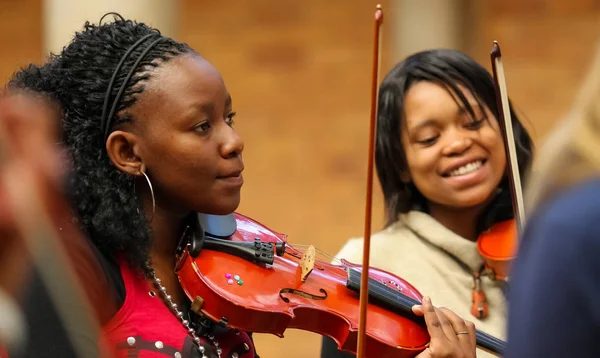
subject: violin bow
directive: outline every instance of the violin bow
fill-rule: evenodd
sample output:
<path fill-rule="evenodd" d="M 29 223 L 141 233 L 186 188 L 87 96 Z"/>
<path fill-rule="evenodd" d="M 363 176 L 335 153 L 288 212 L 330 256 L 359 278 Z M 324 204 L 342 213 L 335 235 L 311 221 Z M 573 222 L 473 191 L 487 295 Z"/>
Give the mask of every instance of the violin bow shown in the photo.
<path fill-rule="evenodd" d="M 366 323 L 367 319 L 368 289 L 371 229 L 373 178 L 374 152 L 375 126 L 377 115 L 377 101 L 379 72 L 380 52 L 380 30 L 383 20 L 383 14 L 382 7 L 379 3 L 376 7 L 374 19 L 373 67 L 372 70 L 370 124 L 369 135 L 366 199 L 365 215 L 364 236 L 362 263 L 361 285 L 359 307 L 359 319 L 357 353 L 356 358 L 365 358 L 366 338 Z"/>
<path fill-rule="evenodd" d="M 506 84 L 503 67 L 500 47 L 497 41 L 495 41 L 490 54 L 494 80 L 496 97 L 499 116 L 498 121 L 501 127 L 506 156 L 508 161 L 508 172 L 513 208 L 517 226 L 517 234 L 521 232 L 526 219 L 525 215 L 523 195 L 520 174 L 518 166 L 518 160 L 516 152 L 516 142 L 515 142 Z"/>

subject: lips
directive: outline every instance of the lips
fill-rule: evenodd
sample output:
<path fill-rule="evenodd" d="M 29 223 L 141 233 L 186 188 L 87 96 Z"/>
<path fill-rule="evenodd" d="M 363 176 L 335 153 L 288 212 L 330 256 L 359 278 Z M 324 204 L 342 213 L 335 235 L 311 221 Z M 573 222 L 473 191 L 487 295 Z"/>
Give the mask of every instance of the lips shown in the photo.
<path fill-rule="evenodd" d="M 217 181 L 229 188 L 233 188 L 237 190 L 243 185 L 244 181 L 242 175 L 243 168 L 238 170 L 230 171 L 223 175 L 217 176 Z"/>
<path fill-rule="evenodd" d="M 217 176 L 217 179 L 237 178 L 241 176 L 242 170 L 238 170 L 225 175 Z"/>
<path fill-rule="evenodd" d="M 476 169 L 482 166 L 486 163 L 487 159 L 481 158 L 468 158 L 470 159 L 465 159 L 457 161 L 450 166 L 445 169 L 441 174 L 442 177 L 450 177 L 456 175 L 460 175 L 462 170 L 463 172 L 465 168 L 470 169 Z M 471 170 L 466 170 L 469 171 Z"/>

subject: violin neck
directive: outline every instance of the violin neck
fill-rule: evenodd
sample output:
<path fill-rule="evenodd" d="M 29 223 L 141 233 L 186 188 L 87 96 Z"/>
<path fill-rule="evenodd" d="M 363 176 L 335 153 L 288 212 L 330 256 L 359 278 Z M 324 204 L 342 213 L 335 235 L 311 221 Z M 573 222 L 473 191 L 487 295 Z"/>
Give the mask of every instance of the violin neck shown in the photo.
<path fill-rule="evenodd" d="M 417 316 L 412 310 L 412 306 L 421 304 L 421 302 L 403 294 L 398 290 L 386 285 L 375 279 L 369 278 L 369 290 L 368 295 L 370 303 L 402 316 L 410 319 L 418 323 L 425 325 L 425 319 L 421 316 Z M 504 351 L 505 343 L 501 340 L 486 333 L 476 330 L 476 344 L 481 348 L 493 354 L 502 355 Z M 347 275 L 346 287 L 355 292 L 360 292 L 361 284 L 361 271 L 347 267 Z"/>

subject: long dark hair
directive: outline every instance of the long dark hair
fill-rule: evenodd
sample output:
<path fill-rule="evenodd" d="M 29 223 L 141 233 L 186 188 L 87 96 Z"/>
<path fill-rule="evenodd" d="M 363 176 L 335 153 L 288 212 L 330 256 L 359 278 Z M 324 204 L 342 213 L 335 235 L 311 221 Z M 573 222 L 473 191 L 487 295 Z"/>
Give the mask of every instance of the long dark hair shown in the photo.
<path fill-rule="evenodd" d="M 480 105 L 485 105 L 499 119 L 499 114 L 496 101 L 493 79 L 489 72 L 467 55 L 459 51 L 448 49 L 436 49 L 415 53 L 399 63 L 386 75 L 379 89 L 377 128 L 375 155 L 376 169 L 385 199 L 386 215 L 386 227 L 398 221 L 398 215 L 413 210 L 427 211 L 427 200 L 413 184 L 406 184 L 400 179 L 403 172 L 408 170 L 405 152 L 400 139 L 403 128 L 403 119 L 405 115 L 404 102 L 406 94 L 413 85 L 421 81 L 427 81 L 438 84 L 452 92 L 474 119 L 474 111 L 458 86 L 462 85 L 470 91 Z M 508 178 L 504 177 L 500 185 L 501 192 L 484 211 L 479 222 L 478 231 L 483 231 L 492 224 L 513 217 Z M 510 104 L 510 110 L 515 138 L 520 175 L 525 177 L 531 165 L 533 154 L 533 142 Z"/>

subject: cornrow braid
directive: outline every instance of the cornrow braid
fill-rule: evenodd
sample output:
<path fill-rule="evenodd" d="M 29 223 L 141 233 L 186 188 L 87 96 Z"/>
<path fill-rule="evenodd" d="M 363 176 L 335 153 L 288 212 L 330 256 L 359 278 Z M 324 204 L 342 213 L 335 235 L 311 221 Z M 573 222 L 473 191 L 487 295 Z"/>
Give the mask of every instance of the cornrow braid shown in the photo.
<path fill-rule="evenodd" d="M 72 156 L 74 173 L 71 185 L 77 214 L 83 228 L 100 251 L 110 259 L 125 258 L 135 268 L 149 274 L 149 250 L 151 245 L 150 228 L 134 192 L 134 178 L 116 169 L 112 164 L 105 150 L 106 138 L 115 125 L 144 118 L 133 118 L 126 110 L 134 105 L 138 96 L 143 93 L 147 82 L 156 68 L 173 58 L 193 51 L 189 46 L 161 35 L 159 31 L 144 24 L 124 19 L 117 14 L 114 22 L 96 25 L 86 22 L 82 31 L 76 33 L 74 38 L 55 59 L 56 69 L 52 74 L 58 82 L 56 94 L 64 108 L 63 129 L 63 141 Z"/>

